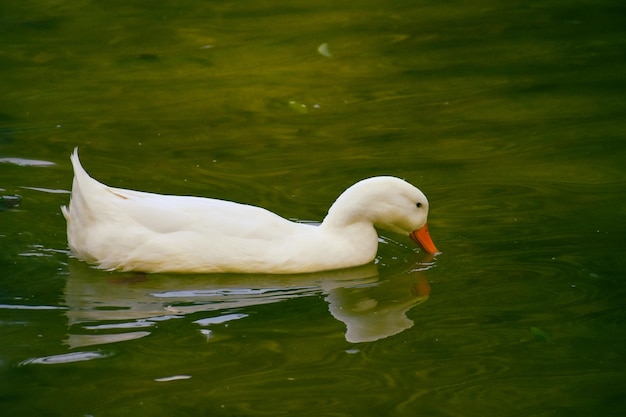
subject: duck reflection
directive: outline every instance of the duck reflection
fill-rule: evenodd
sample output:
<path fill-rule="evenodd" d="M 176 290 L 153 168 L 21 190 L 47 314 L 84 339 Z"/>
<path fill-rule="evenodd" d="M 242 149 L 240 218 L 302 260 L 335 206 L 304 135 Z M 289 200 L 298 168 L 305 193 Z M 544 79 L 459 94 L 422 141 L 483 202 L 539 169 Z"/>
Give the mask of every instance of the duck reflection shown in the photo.
<path fill-rule="evenodd" d="M 123 273 L 105 273 L 88 267 L 84 263 L 71 261 L 65 292 L 70 332 L 67 343 L 73 348 L 90 345 L 98 345 L 140 338 L 149 335 L 155 324 L 161 321 L 179 319 L 197 312 L 218 312 L 217 317 L 195 321 L 202 326 L 246 317 L 246 307 L 278 302 L 293 298 L 324 294 L 332 316 L 346 325 L 346 341 L 353 343 L 374 341 L 398 334 L 414 325 L 406 315 L 410 309 L 428 299 L 431 288 L 422 274 L 428 265 L 381 280 L 376 265 L 371 264 L 356 268 L 302 275 L 201 275 L 187 276 L 158 274 L 154 275 Z M 210 335 L 210 331 L 202 329 L 203 334 Z"/>

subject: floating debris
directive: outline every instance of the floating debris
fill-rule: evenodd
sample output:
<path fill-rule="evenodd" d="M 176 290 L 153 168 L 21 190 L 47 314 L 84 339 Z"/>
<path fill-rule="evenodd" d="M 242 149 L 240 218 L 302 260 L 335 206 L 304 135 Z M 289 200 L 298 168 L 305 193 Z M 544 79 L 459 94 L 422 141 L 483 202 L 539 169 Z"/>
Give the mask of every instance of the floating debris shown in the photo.
<path fill-rule="evenodd" d="M 329 49 L 329 47 L 327 43 L 324 43 L 320 45 L 317 50 L 322 55 L 330 58 L 332 55 Z"/>
<path fill-rule="evenodd" d="M 294 111 L 301 114 L 307 114 L 309 110 L 308 109 L 307 105 L 293 100 L 290 100 L 288 103 L 289 107 Z"/>

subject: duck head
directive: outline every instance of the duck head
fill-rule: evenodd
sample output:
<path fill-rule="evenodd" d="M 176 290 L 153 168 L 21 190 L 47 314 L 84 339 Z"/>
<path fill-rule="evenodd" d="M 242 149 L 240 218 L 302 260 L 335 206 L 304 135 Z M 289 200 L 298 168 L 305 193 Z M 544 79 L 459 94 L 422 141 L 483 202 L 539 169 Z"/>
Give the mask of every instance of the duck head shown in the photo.
<path fill-rule="evenodd" d="M 429 206 L 427 198 L 418 188 L 399 178 L 388 176 L 380 176 L 366 179 L 358 182 L 343 192 L 331 207 L 324 222 L 337 222 L 345 226 L 362 222 L 370 222 L 374 227 L 408 236 L 430 254 L 435 254 L 439 253 L 429 234 L 427 221 Z"/>

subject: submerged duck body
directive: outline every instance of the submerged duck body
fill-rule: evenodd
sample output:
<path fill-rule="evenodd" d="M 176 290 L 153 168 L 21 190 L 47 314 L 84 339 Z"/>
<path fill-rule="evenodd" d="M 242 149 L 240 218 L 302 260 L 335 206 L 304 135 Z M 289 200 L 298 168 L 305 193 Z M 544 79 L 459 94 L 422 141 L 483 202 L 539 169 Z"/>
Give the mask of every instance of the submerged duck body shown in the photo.
<path fill-rule="evenodd" d="M 432 254 L 438 252 L 427 231 L 428 201 L 422 192 L 407 182 L 395 177 L 373 177 L 356 183 L 341 194 L 319 226 L 289 221 L 263 208 L 216 199 L 155 194 L 110 187 L 91 178 L 82 166 L 76 149 L 71 156 L 74 174 L 70 204 L 61 208 L 67 223 L 68 244 L 75 256 L 102 269 L 128 271 L 196 273 L 230 272 L 237 273 L 304 273 L 352 267 L 369 263 L 375 258 L 378 246 L 376 227 L 398 233 L 407 234 Z"/>

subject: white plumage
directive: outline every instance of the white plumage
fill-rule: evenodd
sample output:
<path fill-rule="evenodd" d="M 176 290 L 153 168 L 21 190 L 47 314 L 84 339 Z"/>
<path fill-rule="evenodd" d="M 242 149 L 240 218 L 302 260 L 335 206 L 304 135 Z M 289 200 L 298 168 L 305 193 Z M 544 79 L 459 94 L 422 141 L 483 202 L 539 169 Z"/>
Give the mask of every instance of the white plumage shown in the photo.
<path fill-rule="evenodd" d="M 81 165 L 76 148 L 71 157 L 74 173 L 70 205 L 61 209 L 67 221 L 68 243 L 75 256 L 103 269 L 128 271 L 197 273 L 216 272 L 260 273 L 303 273 L 351 267 L 371 262 L 376 255 L 378 243 L 375 227 L 409 235 L 431 253 L 437 253 L 426 228 L 428 201 L 422 192 L 403 180 L 393 177 L 375 177 L 363 180 L 348 188 L 333 204 L 321 225 L 317 226 L 289 221 L 263 208 L 215 199 L 185 196 L 163 195 L 109 187 L 91 178 Z"/>

